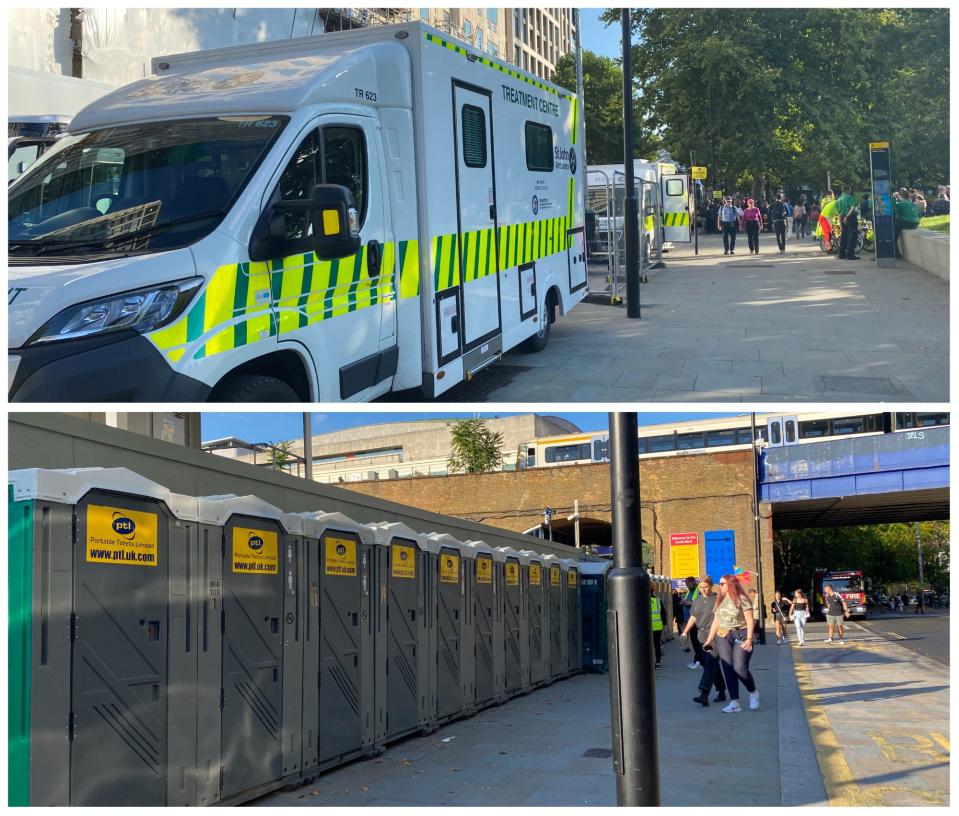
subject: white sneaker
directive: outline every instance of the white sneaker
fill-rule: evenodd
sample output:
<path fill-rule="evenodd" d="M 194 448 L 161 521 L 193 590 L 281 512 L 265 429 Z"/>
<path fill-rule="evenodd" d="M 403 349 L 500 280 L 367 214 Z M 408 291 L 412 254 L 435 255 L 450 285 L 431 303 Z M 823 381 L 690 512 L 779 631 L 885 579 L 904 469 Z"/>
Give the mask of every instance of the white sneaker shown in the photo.
<path fill-rule="evenodd" d="M 749 693 L 749 706 L 750 710 L 757 710 L 759 707 L 759 695 L 758 690 Z"/>
<path fill-rule="evenodd" d="M 844 645 L 845 643 L 843 639 L 840 639 L 836 642 L 840 645 Z"/>
<path fill-rule="evenodd" d="M 694 661 L 687 665 L 688 670 L 689 669 L 697 669 L 701 668 L 701 667 L 698 661 Z"/>
<path fill-rule="evenodd" d="M 741 713 L 742 709 L 738 700 L 731 700 L 722 710 L 723 713 Z"/>
<path fill-rule="evenodd" d="M 831 643 L 834 641 L 830 638 L 827 638 L 822 642 L 827 643 Z"/>

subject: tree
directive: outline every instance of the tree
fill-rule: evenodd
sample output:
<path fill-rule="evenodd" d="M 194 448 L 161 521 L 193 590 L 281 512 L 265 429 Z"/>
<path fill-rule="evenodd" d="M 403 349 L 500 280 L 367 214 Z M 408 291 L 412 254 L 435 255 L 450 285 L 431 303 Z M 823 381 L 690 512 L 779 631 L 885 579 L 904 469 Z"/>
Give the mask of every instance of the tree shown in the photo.
<path fill-rule="evenodd" d="M 892 143 L 893 171 L 896 181 L 933 185 L 949 177 L 949 76 L 948 9 L 828 8 L 744 9 L 649 8 L 634 13 L 634 71 L 641 103 L 652 127 L 660 129 L 667 150 L 684 159 L 694 149 L 700 162 L 711 164 L 711 178 L 730 190 L 751 191 L 809 183 L 818 188 L 825 185 L 827 170 L 834 180 L 863 187 L 869 179 L 867 148 L 869 141 L 888 140 Z M 616 19 L 619 9 L 607 11 L 605 20 Z"/>
<path fill-rule="evenodd" d="M 821 529 L 780 530 L 775 532 L 774 545 L 775 566 L 778 586 L 789 592 L 798 587 L 808 590 L 815 569 L 860 568 L 876 587 L 918 582 L 918 558 L 913 524 L 883 524 Z M 919 523 L 926 583 L 936 588 L 949 587 L 949 521 L 932 521 Z"/>
<path fill-rule="evenodd" d="M 622 164 L 624 159 L 623 140 L 623 76 L 620 62 L 584 49 L 582 53 L 585 104 L 584 113 L 586 148 L 588 164 Z M 652 133 L 639 106 L 634 104 L 634 147 L 635 157 L 652 159 L 658 150 L 659 142 Z M 577 88 L 575 53 L 568 53 L 562 57 L 557 65 L 554 80 L 560 86 L 571 89 Z"/>
<path fill-rule="evenodd" d="M 269 467 L 274 470 L 283 471 L 292 460 L 292 441 L 282 441 L 275 443 L 270 443 L 270 454 Z"/>
<path fill-rule="evenodd" d="M 502 433 L 490 431 L 483 419 L 469 419 L 455 422 L 451 429 L 451 454 L 448 464 L 449 472 L 478 473 L 485 473 L 498 469 L 502 463 L 503 457 L 501 448 L 503 443 Z"/>

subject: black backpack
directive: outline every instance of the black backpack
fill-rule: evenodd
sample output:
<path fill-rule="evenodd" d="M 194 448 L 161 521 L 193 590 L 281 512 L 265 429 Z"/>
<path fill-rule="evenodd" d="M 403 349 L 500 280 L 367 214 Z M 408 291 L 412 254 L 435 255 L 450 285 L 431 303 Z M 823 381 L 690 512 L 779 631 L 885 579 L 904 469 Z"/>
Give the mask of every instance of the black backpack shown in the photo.
<path fill-rule="evenodd" d="M 772 220 L 785 220 L 786 216 L 786 212 L 784 203 L 780 201 L 775 201 L 770 208 L 770 216 Z"/>

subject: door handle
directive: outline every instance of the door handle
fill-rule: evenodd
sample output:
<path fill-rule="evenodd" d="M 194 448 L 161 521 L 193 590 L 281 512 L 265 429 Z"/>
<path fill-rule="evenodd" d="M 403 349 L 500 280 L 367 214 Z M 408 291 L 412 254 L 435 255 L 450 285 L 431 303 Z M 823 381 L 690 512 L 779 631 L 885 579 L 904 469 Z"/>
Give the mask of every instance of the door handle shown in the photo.
<path fill-rule="evenodd" d="M 380 271 L 382 257 L 381 246 L 379 242 L 375 240 L 371 240 L 367 247 L 367 261 L 368 273 L 371 278 L 379 275 Z"/>
<path fill-rule="evenodd" d="M 489 216 L 490 220 L 495 221 L 496 219 L 496 211 L 495 204 L 489 204 Z"/>

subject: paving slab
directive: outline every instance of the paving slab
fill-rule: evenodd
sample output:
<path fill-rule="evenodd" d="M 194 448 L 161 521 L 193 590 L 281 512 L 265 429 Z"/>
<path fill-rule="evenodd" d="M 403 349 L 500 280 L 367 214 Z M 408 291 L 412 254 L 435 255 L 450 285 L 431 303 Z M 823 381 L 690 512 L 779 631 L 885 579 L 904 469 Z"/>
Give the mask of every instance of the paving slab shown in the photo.
<path fill-rule="evenodd" d="M 763 250 L 759 256 L 724 256 L 718 236 L 700 236 L 700 256 L 693 256 L 691 248 L 677 248 L 668 254 L 665 268 L 651 271 L 641 289 L 643 319 L 629 320 L 623 307 L 584 302 L 554 324 L 549 347 L 539 354 L 508 353 L 500 365 L 527 365 L 531 369 L 485 396 L 490 401 L 531 401 L 558 398 L 553 379 L 557 369 L 570 368 L 590 374 L 569 385 L 570 399 L 596 401 L 617 393 L 623 401 L 737 401 L 760 398 L 764 401 L 949 401 L 949 283 L 905 262 L 893 269 L 878 269 L 867 252 L 857 264 L 823 255 L 812 241 L 789 241 L 786 256 Z M 662 379 L 649 381 L 653 358 L 669 362 Z"/>

